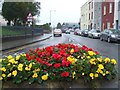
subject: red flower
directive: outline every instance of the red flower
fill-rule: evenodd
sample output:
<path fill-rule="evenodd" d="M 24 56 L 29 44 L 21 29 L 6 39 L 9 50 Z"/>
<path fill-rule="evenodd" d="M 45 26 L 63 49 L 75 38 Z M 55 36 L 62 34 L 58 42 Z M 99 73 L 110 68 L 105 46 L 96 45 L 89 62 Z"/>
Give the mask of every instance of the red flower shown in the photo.
<path fill-rule="evenodd" d="M 43 63 L 43 62 L 40 58 L 36 58 L 37 61 L 41 63 Z"/>
<path fill-rule="evenodd" d="M 28 58 L 30 56 L 27 52 L 26 57 Z"/>
<path fill-rule="evenodd" d="M 52 55 L 55 60 L 58 60 L 62 57 L 58 54 L 54 54 Z"/>
<path fill-rule="evenodd" d="M 99 53 L 96 51 L 95 52 L 98 56 Z"/>
<path fill-rule="evenodd" d="M 64 66 L 68 67 L 70 64 L 70 62 L 68 61 L 62 60 L 62 66 Z"/>
<path fill-rule="evenodd" d="M 37 52 L 37 53 L 39 57 L 42 53 L 41 52 Z"/>
<path fill-rule="evenodd" d="M 56 63 L 55 65 L 54 63 L 54 68 L 59 68 L 61 66 L 60 63 Z"/>
<path fill-rule="evenodd" d="M 68 77 L 69 76 L 69 72 L 64 72 L 60 75 L 63 77 Z"/>
<path fill-rule="evenodd" d="M 36 48 L 35 51 L 36 52 L 40 49 L 38 48 Z"/>
<path fill-rule="evenodd" d="M 91 48 L 87 49 L 90 51 L 93 51 L 93 49 Z"/>

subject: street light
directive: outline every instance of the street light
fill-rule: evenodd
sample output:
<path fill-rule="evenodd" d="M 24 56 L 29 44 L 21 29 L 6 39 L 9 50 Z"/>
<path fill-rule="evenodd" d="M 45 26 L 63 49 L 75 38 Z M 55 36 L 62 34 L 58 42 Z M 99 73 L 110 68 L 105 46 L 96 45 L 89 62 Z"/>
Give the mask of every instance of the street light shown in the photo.
<path fill-rule="evenodd" d="M 50 10 L 50 25 L 51 23 L 51 19 L 52 15 L 51 17 L 52 12 L 56 12 L 56 10 Z"/>

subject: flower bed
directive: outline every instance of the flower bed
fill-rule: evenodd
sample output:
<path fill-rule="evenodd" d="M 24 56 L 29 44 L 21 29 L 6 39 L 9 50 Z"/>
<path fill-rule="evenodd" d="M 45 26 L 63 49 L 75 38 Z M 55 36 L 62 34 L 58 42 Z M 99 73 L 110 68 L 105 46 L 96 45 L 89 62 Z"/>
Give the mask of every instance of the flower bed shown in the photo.
<path fill-rule="evenodd" d="M 48 80 L 68 81 L 72 81 L 76 79 L 83 78 L 85 82 L 90 82 L 94 80 L 104 79 L 105 80 L 110 80 L 114 78 L 115 78 L 116 74 L 116 68 L 115 70 L 116 60 L 114 59 L 104 58 L 103 60 L 102 56 L 96 51 L 95 51 L 92 49 L 85 46 L 80 47 L 76 45 L 72 44 L 59 44 L 55 46 L 49 46 L 45 48 L 39 49 L 41 48 L 37 48 L 34 50 L 29 50 L 29 52 L 25 54 L 21 54 L 17 55 L 14 57 L 10 55 L 6 58 L 1 59 L 0 62 L 2 62 L 2 68 L 0 68 L 0 69 L 2 72 L 0 79 L 1 80 L 6 81 L 11 80 L 15 83 L 21 83 L 24 81 L 28 81 L 29 83 L 30 84 L 35 82 L 42 83 Z"/>

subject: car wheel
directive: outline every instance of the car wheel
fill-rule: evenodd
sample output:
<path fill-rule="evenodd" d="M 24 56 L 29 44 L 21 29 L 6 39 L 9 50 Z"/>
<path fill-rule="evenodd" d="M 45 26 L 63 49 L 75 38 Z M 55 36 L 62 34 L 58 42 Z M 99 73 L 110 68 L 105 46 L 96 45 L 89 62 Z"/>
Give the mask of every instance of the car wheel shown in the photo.
<path fill-rule="evenodd" d="M 100 40 L 103 41 L 103 39 L 104 38 L 100 37 Z"/>
<path fill-rule="evenodd" d="M 107 40 L 109 44 L 111 41 L 109 36 Z"/>

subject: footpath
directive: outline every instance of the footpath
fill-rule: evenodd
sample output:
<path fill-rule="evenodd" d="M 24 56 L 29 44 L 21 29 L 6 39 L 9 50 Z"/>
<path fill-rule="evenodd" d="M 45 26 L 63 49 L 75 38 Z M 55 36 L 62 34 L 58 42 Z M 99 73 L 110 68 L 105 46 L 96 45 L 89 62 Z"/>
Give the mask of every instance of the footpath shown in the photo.
<path fill-rule="evenodd" d="M 30 44 L 41 41 L 48 39 L 53 36 L 50 34 L 43 34 L 43 35 L 32 37 L 24 39 L 17 40 L 5 42 L 2 43 L 2 47 L 0 51 L 10 50 L 11 49 L 21 46 Z"/>

